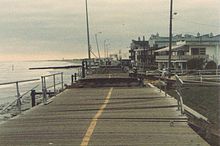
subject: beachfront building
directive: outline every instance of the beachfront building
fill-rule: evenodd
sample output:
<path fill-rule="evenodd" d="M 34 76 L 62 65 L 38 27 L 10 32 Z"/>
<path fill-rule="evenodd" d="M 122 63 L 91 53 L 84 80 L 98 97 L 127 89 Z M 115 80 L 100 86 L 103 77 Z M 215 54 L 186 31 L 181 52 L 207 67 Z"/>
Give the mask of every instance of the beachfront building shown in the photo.
<path fill-rule="evenodd" d="M 187 69 L 187 61 L 194 58 L 202 58 L 207 62 L 211 60 L 212 60 L 216 63 L 219 64 L 220 53 L 219 48 L 220 50 L 220 35 L 213 36 L 213 34 L 204 35 L 200 36 L 199 32 L 196 36 L 188 35 L 184 37 L 177 42 L 172 45 L 171 67 L 171 68 L 178 69 Z M 169 51 L 169 47 L 164 47 L 166 48 L 159 49 L 155 51 L 156 57 L 156 63 L 158 64 L 158 68 L 167 68 L 168 66 Z"/>
<path fill-rule="evenodd" d="M 140 69 L 144 69 L 148 68 L 153 64 L 154 58 L 153 53 L 149 46 L 149 42 L 147 41 L 145 41 L 145 37 L 144 36 L 142 41 L 139 36 L 138 39 L 139 40 L 132 40 L 132 43 L 131 43 L 129 52 L 130 54 L 129 58 L 131 59 L 132 66 L 134 66 Z"/>
<path fill-rule="evenodd" d="M 156 35 L 152 34 L 148 41 L 149 41 L 149 46 L 152 48 L 156 48 L 154 49 L 161 48 L 165 47 L 169 45 L 169 37 L 160 36 L 158 32 Z M 181 36 L 183 35 L 177 35 L 173 37 L 172 42 L 173 45 L 177 43 L 176 42 L 180 41 L 183 37 Z"/>

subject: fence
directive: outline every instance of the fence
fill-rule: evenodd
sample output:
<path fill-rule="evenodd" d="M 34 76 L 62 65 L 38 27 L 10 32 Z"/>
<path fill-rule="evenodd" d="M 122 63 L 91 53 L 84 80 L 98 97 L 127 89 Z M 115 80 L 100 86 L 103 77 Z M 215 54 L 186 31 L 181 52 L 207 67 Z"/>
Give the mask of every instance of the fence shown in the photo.
<path fill-rule="evenodd" d="M 40 85 L 38 85 L 27 91 L 23 94 L 21 96 L 19 86 L 20 83 L 24 83 L 37 81 L 40 79 L 32 79 L 30 80 L 24 80 L 13 82 L 1 83 L 0 86 L 3 85 L 15 84 L 16 86 L 16 97 L 18 98 L 11 103 L 4 107 L 1 112 L 4 112 L 5 111 L 12 105 L 16 102 L 17 107 L 19 112 L 21 112 L 21 101 L 22 97 L 23 97 L 34 89 L 38 87 Z"/>
<path fill-rule="evenodd" d="M 194 76 L 190 75 L 191 76 L 185 76 L 185 80 L 192 80 L 202 82 L 206 81 L 209 82 L 220 82 L 220 75 L 205 75 L 199 74 L 201 75 L 192 75 Z"/>
<path fill-rule="evenodd" d="M 208 119 L 209 118 L 207 118 L 194 110 L 189 107 L 185 105 L 184 106 L 183 99 L 182 94 L 183 96 L 182 89 L 186 88 L 184 87 L 189 87 L 189 86 L 191 87 L 193 85 L 199 85 L 196 83 L 197 84 L 185 82 L 177 75 L 175 75 L 176 81 L 176 90 L 175 90 L 178 96 L 178 103 L 179 109 L 180 109 L 182 113 L 186 113 L 186 112 L 192 116 L 196 117 L 197 119 L 201 119 L 202 121 L 209 122 Z"/>
<path fill-rule="evenodd" d="M 61 72 L 62 73 L 58 73 L 42 76 L 41 76 L 41 89 L 37 89 L 41 91 L 36 91 L 36 90 L 38 86 L 39 88 L 40 84 L 37 85 L 30 89 L 26 91 L 22 94 L 20 94 L 20 88 L 19 84 L 21 83 L 25 83 L 37 81 L 40 81 L 40 79 L 23 80 L 14 82 L 0 83 L 0 87 L 2 85 L 15 84 L 16 86 L 16 100 L 12 100 L 14 101 L 3 107 L 3 108 L 0 113 L 5 113 L 5 111 L 9 109 L 12 105 L 16 105 L 17 108 L 19 112 L 19 114 L 22 110 L 22 97 L 30 93 L 31 98 L 32 102 L 32 106 L 35 106 L 36 95 L 40 95 L 40 97 L 43 97 L 42 100 L 44 104 L 47 104 L 48 102 L 48 96 L 55 95 L 63 91 L 64 89 L 63 73 Z M 52 85 L 49 85 L 49 79 L 51 79 L 52 77 Z M 56 80 L 56 76 L 60 78 L 60 81 Z M 58 89 L 58 86 L 61 86 L 61 89 Z M 52 89 L 53 91 L 52 93 L 49 89 Z"/>
<path fill-rule="evenodd" d="M 43 103 L 46 104 L 47 104 L 47 94 L 53 94 L 56 95 L 59 91 L 56 90 L 57 85 L 61 85 L 61 89 L 60 91 L 61 93 L 64 89 L 63 75 L 62 71 L 61 73 L 57 73 L 49 75 L 41 76 L 42 91 L 43 99 Z M 47 86 L 47 80 L 45 79 L 50 78 L 52 77 L 53 81 L 53 85 L 49 86 Z M 60 82 L 56 82 L 56 76 L 60 76 Z M 51 88 L 53 88 L 53 91 L 55 92 L 51 93 L 50 91 L 48 92 L 47 90 Z"/>
<path fill-rule="evenodd" d="M 192 86 L 208 86 L 206 87 L 211 86 L 220 86 L 220 75 L 205 75 L 199 74 L 201 75 L 188 75 L 180 77 L 183 81 L 184 79 L 185 84 L 188 84 Z"/>
<path fill-rule="evenodd" d="M 185 70 L 171 70 L 172 73 L 177 74 L 186 74 L 201 75 L 220 75 L 220 69 L 207 69 L 201 70 L 191 69 L 187 69 Z"/>
<path fill-rule="evenodd" d="M 206 104 L 205 109 L 205 110 L 207 110 L 202 112 L 201 108 L 195 108 L 198 107 L 204 107 L 204 101 L 206 102 L 209 100 L 213 100 L 214 98 L 197 102 L 194 102 L 197 104 L 190 105 L 194 108 L 198 110 L 200 109 L 200 112 L 207 115 L 210 119 L 209 119 L 198 112 L 183 104 L 184 112 L 187 116 L 189 120 L 188 121 L 189 125 L 192 125 L 200 135 L 201 136 L 207 140 L 211 145 L 219 145 L 219 132 L 217 116 L 214 118 L 210 115 L 209 114 L 215 113 L 218 106 L 214 104 L 218 98 L 219 97 L 215 97 L 216 100 L 210 104 Z M 219 80 L 214 82 L 209 80 L 209 79 L 213 80 L 213 78 L 219 78 L 219 76 L 213 76 L 202 75 L 200 80 L 200 76 L 194 77 L 194 76 L 187 78 L 190 80 L 185 80 L 183 81 L 180 77 L 176 75 L 176 81 L 178 93 L 177 93 L 179 97 L 184 98 L 184 95 L 188 96 L 194 96 L 194 101 L 196 96 L 197 98 L 207 90 L 210 92 L 217 91 L 215 90 L 209 90 L 213 88 L 218 90 L 218 87 L 220 87 Z M 204 90 L 199 96 L 192 93 L 193 94 L 182 94 L 181 90 L 188 89 L 189 89 L 190 86 L 191 91 L 195 89 L 192 88 L 200 88 L 200 90 L 196 90 L 196 92 L 200 91 L 202 89 Z M 209 107 L 212 106 L 216 108 L 213 110 L 208 110 Z M 195 81 L 195 80 L 199 80 L 200 81 Z M 208 80 L 209 81 L 204 81 L 204 80 Z M 187 91 L 182 91 L 185 92 Z M 200 99 L 195 99 L 198 100 Z"/>
<path fill-rule="evenodd" d="M 175 90 L 178 96 L 178 109 L 180 109 L 182 114 L 184 113 L 184 108 L 183 104 L 184 106 L 183 102 L 181 89 L 183 84 L 184 84 L 182 80 L 177 76 L 179 75 L 175 75 L 176 79 L 176 86 L 177 86 L 176 90 Z"/>

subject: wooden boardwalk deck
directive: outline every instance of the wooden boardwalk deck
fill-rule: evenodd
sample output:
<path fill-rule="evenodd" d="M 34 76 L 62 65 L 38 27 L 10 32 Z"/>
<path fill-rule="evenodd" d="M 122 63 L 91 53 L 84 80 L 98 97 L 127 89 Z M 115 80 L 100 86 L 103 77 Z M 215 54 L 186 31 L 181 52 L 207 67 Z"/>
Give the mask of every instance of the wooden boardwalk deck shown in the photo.
<path fill-rule="evenodd" d="M 56 96 L 50 104 L 46 105 L 41 105 L 34 108 L 7 122 L 0 125 L 0 146 L 45 146 L 49 145 L 60 146 L 88 146 L 86 145 L 93 146 L 205 146 L 209 145 L 187 125 L 187 118 L 181 115 L 176 106 L 177 104 L 176 100 L 170 97 L 166 97 L 159 92 L 158 89 L 151 87 L 115 87 L 113 88 L 88 88 L 68 89 L 61 94 Z"/>

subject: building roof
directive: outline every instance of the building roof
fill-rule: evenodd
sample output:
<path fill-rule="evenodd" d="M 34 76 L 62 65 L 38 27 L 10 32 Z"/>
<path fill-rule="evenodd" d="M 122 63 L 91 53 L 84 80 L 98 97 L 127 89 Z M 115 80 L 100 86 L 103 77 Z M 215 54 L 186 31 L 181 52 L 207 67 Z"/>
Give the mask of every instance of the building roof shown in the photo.
<path fill-rule="evenodd" d="M 185 46 L 185 44 L 180 44 L 172 46 L 171 50 L 179 49 Z M 167 47 L 154 51 L 156 52 L 160 52 L 169 51 L 169 47 Z"/>
<path fill-rule="evenodd" d="M 149 42 L 147 41 L 140 41 L 132 40 L 132 43 L 136 45 L 145 46 L 149 44 Z"/>

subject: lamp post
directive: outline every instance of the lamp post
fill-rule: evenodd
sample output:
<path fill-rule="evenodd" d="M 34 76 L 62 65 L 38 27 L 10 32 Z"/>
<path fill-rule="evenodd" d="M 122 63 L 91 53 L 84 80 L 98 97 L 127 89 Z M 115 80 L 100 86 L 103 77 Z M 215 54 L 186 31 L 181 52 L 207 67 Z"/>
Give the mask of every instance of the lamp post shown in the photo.
<path fill-rule="evenodd" d="M 104 40 L 104 58 L 108 57 L 108 50 L 106 42 L 110 40 L 109 39 L 105 39 L 107 40 Z"/>
<path fill-rule="evenodd" d="M 98 34 L 101 34 L 103 32 L 99 32 L 95 34 L 95 37 L 97 48 L 99 58 L 100 60 L 100 53 L 98 41 Z"/>
<path fill-rule="evenodd" d="M 107 43 L 106 46 L 106 55 L 108 59 L 109 55 L 110 43 Z"/>
<path fill-rule="evenodd" d="M 89 31 L 89 25 L 88 12 L 88 7 L 87 0 L 85 0 L 86 10 L 86 20 L 87 32 L 87 36 L 88 50 L 88 54 L 89 64 L 89 68 L 90 66 L 91 52 L 90 40 Z"/>
<path fill-rule="evenodd" d="M 103 49 L 104 53 L 103 55 L 105 59 L 106 55 L 106 41 L 108 40 L 104 40 L 104 51 Z"/>
<path fill-rule="evenodd" d="M 172 50 L 171 52 L 172 46 L 172 26 L 173 12 L 173 0 L 170 0 L 170 19 L 169 34 L 169 56 L 168 65 L 169 79 L 171 76 L 171 60 Z"/>

